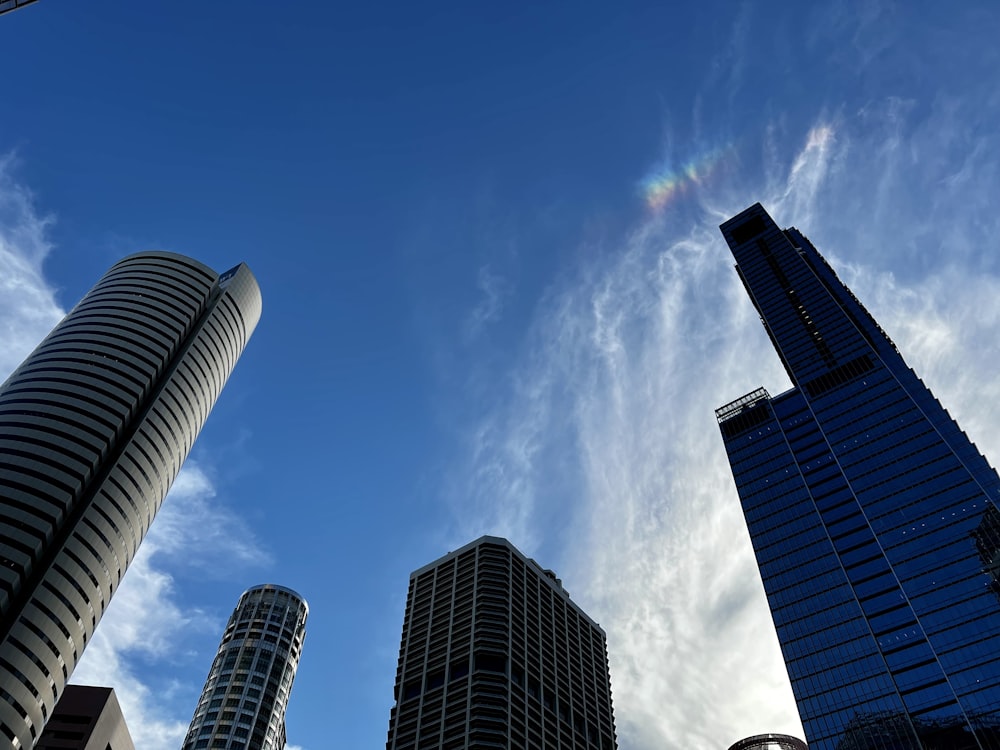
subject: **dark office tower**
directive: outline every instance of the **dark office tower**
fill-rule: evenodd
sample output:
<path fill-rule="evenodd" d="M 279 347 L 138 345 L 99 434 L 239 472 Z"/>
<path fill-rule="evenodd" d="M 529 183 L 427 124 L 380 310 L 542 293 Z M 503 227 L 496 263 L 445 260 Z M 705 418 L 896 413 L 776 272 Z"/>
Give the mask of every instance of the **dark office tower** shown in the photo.
<path fill-rule="evenodd" d="M 285 750 L 285 714 L 289 696 L 301 654 L 308 610 L 305 600 L 294 591 L 280 586 L 266 584 L 251 588 L 242 595 L 228 623 L 181 750 L 224 748 L 231 750 Z"/>
<path fill-rule="evenodd" d="M 792 736 L 781 734 L 763 734 L 745 738 L 730 746 L 728 750 L 808 750 L 807 745 L 802 741 Z"/>
<path fill-rule="evenodd" d="M 780 230 L 758 204 L 722 225 L 744 283 L 794 387 L 773 398 L 759 389 L 718 410 L 717 414 L 810 750 L 1000 749 L 1000 606 L 994 592 L 996 586 L 1000 484 L 996 473 L 900 355 L 890 339 L 810 243 L 795 229 Z"/>
<path fill-rule="evenodd" d="M 396 704 L 391 711 L 387 750 L 468 750 L 493 747 L 498 748 L 581 750 L 612 750 L 616 747 L 605 633 L 572 602 L 553 572 L 526 558 L 505 539 L 485 536 L 411 574 L 395 687 Z"/>
<path fill-rule="evenodd" d="M 0 742 L 15 748 L 32 747 L 67 681 L 258 320 L 261 307 L 260 292 L 250 271 L 241 264 L 221 276 L 198 262 L 170 253 L 151 252 L 131 256 L 115 264 L 0 388 Z"/>
<path fill-rule="evenodd" d="M 136 750 L 113 689 L 106 687 L 94 687 L 75 685 L 67 685 L 36 745 L 36 750 Z"/>

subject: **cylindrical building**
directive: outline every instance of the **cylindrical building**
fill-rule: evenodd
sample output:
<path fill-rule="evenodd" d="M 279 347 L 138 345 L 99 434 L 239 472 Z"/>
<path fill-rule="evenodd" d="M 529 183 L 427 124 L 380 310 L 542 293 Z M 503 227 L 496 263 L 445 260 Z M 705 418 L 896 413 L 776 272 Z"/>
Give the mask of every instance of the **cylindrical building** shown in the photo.
<path fill-rule="evenodd" d="M 729 750 L 808 750 L 806 743 L 792 736 L 781 734 L 762 734 L 745 738 L 731 745 Z"/>
<path fill-rule="evenodd" d="M 245 264 L 220 275 L 201 263 L 172 253 L 147 252 L 118 261 L 0 388 L 0 743 L 15 749 L 32 747 L 199 432 L 259 319 L 262 299 L 256 282 Z"/>
<path fill-rule="evenodd" d="M 283 750 L 285 746 L 285 713 L 290 692 L 302 650 L 308 606 L 302 597 L 290 589 L 268 583 L 251 588 L 242 595 L 228 623 L 181 750 L 202 750 L 206 748 L 227 748 L 233 750 Z"/>

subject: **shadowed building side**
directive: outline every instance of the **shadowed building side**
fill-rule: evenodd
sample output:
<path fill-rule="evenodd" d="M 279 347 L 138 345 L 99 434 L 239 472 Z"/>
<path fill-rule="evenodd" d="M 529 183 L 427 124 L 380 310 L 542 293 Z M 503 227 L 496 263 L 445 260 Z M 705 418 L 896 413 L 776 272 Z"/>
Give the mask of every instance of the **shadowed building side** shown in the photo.
<path fill-rule="evenodd" d="M 292 685 L 301 655 L 309 606 L 302 597 L 290 589 L 270 584 L 250 588 L 242 595 L 228 623 L 181 750 L 200 750 L 214 748 L 250 748 L 254 750 L 284 750 L 286 742 L 285 714 Z"/>
<path fill-rule="evenodd" d="M 36 750 L 136 750 L 113 688 L 75 685 L 67 685 L 36 745 Z"/>
<path fill-rule="evenodd" d="M 114 265 L 0 388 L 0 742 L 8 740 L 13 748 L 31 747 L 45 723 L 260 317 L 261 299 L 255 279 L 244 264 L 220 275 L 194 260 L 170 253 L 150 252 L 131 256 Z"/>

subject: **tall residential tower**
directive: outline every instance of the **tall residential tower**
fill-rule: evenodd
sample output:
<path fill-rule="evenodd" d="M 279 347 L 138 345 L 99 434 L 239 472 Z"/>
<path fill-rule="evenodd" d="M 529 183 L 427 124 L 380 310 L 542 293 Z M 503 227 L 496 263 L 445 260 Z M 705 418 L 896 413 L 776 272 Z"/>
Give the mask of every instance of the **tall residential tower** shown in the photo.
<path fill-rule="evenodd" d="M 182 464 L 259 319 L 262 301 L 255 279 L 244 264 L 221 275 L 193 260 L 167 252 L 135 254 L 115 264 L 0 388 L 0 741 L 15 749 L 33 746 Z"/>
<path fill-rule="evenodd" d="M 284 750 L 286 742 L 285 714 L 290 692 L 302 651 L 308 607 L 304 599 L 294 591 L 280 586 L 266 584 L 253 587 L 242 595 L 228 623 L 181 750 L 200 750 L 214 748 L 233 750 Z"/>
<path fill-rule="evenodd" d="M 1000 747 L 1000 613 L 996 593 L 1000 478 L 905 361 L 893 343 L 808 240 L 797 229 L 780 230 L 759 204 L 721 225 L 739 273 L 794 387 L 774 398 L 761 388 L 716 411 L 810 750 L 921 750 L 928 748 L 995 750 Z"/>
<path fill-rule="evenodd" d="M 410 579 L 395 687 L 396 703 L 391 712 L 386 750 L 503 748 L 581 750 L 614 750 L 616 746 L 605 634 L 570 598 L 553 572 L 526 558 L 505 539 L 485 536 L 412 573 Z"/>

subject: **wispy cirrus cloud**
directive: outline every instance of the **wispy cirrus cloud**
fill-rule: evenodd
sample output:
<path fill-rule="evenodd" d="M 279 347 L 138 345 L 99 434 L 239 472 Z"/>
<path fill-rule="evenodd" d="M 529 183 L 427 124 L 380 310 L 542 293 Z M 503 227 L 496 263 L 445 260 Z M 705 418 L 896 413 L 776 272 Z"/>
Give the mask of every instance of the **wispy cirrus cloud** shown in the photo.
<path fill-rule="evenodd" d="M 985 89 L 980 98 L 959 100 L 943 92 L 918 101 L 893 96 L 824 110 L 799 133 L 780 119 L 769 124 L 759 142 L 763 170 L 749 171 L 748 141 L 741 148 L 745 163 L 724 166 L 725 177 L 696 187 L 670 210 L 645 220 L 618 243 L 611 243 L 552 288 L 538 309 L 519 358 L 494 383 L 501 394 L 474 425 L 463 528 L 503 533 L 559 570 L 576 599 L 608 631 L 616 714 L 623 748 L 719 748 L 749 734 L 801 730 L 712 410 L 762 384 L 775 394 L 789 383 L 736 276 L 717 224 L 759 199 L 781 225 L 796 225 L 811 237 L 898 344 L 901 350 L 987 455 L 999 456 L 1000 348 L 995 334 L 1000 317 L 1000 258 L 994 253 L 1000 218 L 986 203 L 1000 192 L 1000 144 L 988 122 L 1000 113 L 1000 97 Z"/>
<path fill-rule="evenodd" d="M 32 193 L 17 181 L 14 174 L 16 158 L 9 154 L 0 158 L 0 378 L 6 378 L 9 374 L 65 314 L 57 302 L 54 291 L 45 279 L 42 266 L 51 248 L 45 229 L 53 219 L 38 213 Z"/>
<path fill-rule="evenodd" d="M 477 289 L 480 294 L 480 299 L 478 303 L 473 309 L 466 321 L 464 333 L 466 340 L 471 341 L 479 337 L 487 326 L 498 321 L 502 314 L 504 305 L 511 292 L 511 285 L 505 278 L 487 263 L 479 268 L 477 279 Z"/>

